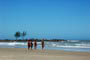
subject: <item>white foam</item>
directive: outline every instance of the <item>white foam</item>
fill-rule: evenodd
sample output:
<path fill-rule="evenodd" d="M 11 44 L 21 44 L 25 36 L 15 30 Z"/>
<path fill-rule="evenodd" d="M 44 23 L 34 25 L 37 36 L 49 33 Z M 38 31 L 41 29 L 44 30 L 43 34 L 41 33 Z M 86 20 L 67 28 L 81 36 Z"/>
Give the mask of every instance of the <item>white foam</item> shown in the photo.
<path fill-rule="evenodd" d="M 26 45 L 26 43 L 22 43 L 16 42 L 0 42 L 0 45 L 8 45 L 12 46 L 19 45 Z"/>
<path fill-rule="evenodd" d="M 70 48 L 90 48 L 90 46 L 68 46 L 70 45 L 66 46 L 67 45 L 63 46 L 65 45 L 59 45 L 53 44 L 52 47 L 59 47 Z"/>
<path fill-rule="evenodd" d="M 0 45 L 8 45 L 8 43 L 4 42 L 0 42 Z"/>
<path fill-rule="evenodd" d="M 19 45 L 27 45 L 24 43 L 20 43 L 14 42 L 12 43 L 8 43 L 8 45 L 14 45 L 12 46 Z"/>
<path fill-rule="evenodd" d="M 69 42 L 79 42 L 79 40 L 66 40 Z"/>
<path fill-rule="evenodd" d="M 71 48 L 90 48 L 90 44 L 72 44 L 74 45 L 70 44 L 65 43 L 63 44 L 58 43 L 60 44 L 54 43 L 53 43 L 50 45 L 48 46 L 54 47 L 58 47 Z"/>
<path fill-rule="evenodd" d="M 20 45 L 27 45 L 27 42 L 0 42 L 0 45 L 7 45 L 11 46 Z M 42 44 L 40 43 L 42 42 L 37 42 L 38 45 Z"/>

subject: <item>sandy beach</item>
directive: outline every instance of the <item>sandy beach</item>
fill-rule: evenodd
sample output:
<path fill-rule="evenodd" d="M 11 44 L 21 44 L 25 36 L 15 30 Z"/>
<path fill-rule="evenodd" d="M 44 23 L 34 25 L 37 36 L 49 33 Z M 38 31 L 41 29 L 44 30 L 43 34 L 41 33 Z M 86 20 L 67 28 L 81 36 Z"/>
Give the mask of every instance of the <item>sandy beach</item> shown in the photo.
<path fill-rule="evenodd" d="M 67 52 L 63 51 L 51 50 L 34 50 L 30 51 L 32 50 L 28 50 L 24 48 L 0 48 L 0 60 L 90 60 L 90 51 L 89 53 L 87 52 Z"/>

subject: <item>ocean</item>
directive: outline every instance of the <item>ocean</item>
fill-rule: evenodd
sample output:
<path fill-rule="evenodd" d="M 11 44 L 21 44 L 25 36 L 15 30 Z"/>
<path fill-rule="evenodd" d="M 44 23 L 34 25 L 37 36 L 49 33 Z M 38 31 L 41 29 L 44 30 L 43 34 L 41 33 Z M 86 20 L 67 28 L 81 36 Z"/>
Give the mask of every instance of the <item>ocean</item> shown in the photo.
<path fill-rule="evenodd" d="M 53 42 L 45 42 L 45 49 L 48 50 L 59 50 L 68 51 L 81 52 L 90 52 L 90 40 L 67 40 L 67 41 Z M 27 42 L 0 42 L 0 48 L 27 48 Z M 37 45 L 38 43 L 37 49 L 41 49 L 41 42 L 37 42 Z"/>

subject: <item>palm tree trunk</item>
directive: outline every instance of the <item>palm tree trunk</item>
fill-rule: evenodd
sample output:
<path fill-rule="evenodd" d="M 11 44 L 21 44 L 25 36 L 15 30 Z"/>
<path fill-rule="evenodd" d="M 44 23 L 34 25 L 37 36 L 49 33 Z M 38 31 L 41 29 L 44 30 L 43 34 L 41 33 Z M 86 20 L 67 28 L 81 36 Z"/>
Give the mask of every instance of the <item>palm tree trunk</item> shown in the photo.
<path fill-rule="evenodd" d="M 23 39 L 24 41 L 24 37 L 23 35 Z"/>
<path fill-rule="evenodd" d="M 16 39 L 17 41 L 17 36 Z"/>
<path fill-rule="evenodd" d="M 17 42 L 17 38 L 16 36 L 16 40 Z"/>

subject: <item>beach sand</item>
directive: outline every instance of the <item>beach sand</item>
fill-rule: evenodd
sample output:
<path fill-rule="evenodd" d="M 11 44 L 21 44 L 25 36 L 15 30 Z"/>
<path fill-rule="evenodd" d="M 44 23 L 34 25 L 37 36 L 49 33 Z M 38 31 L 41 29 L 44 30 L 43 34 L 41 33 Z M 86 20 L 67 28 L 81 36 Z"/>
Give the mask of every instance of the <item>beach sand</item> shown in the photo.
<path fill-rule="evenodd" d="M 25 48 L 0 48 L 0 60 L 90 60 L 90 52 L 69 52 L 54 50 L 34 50 L 30 51 L 32 50 L 28 50 Z"/>

